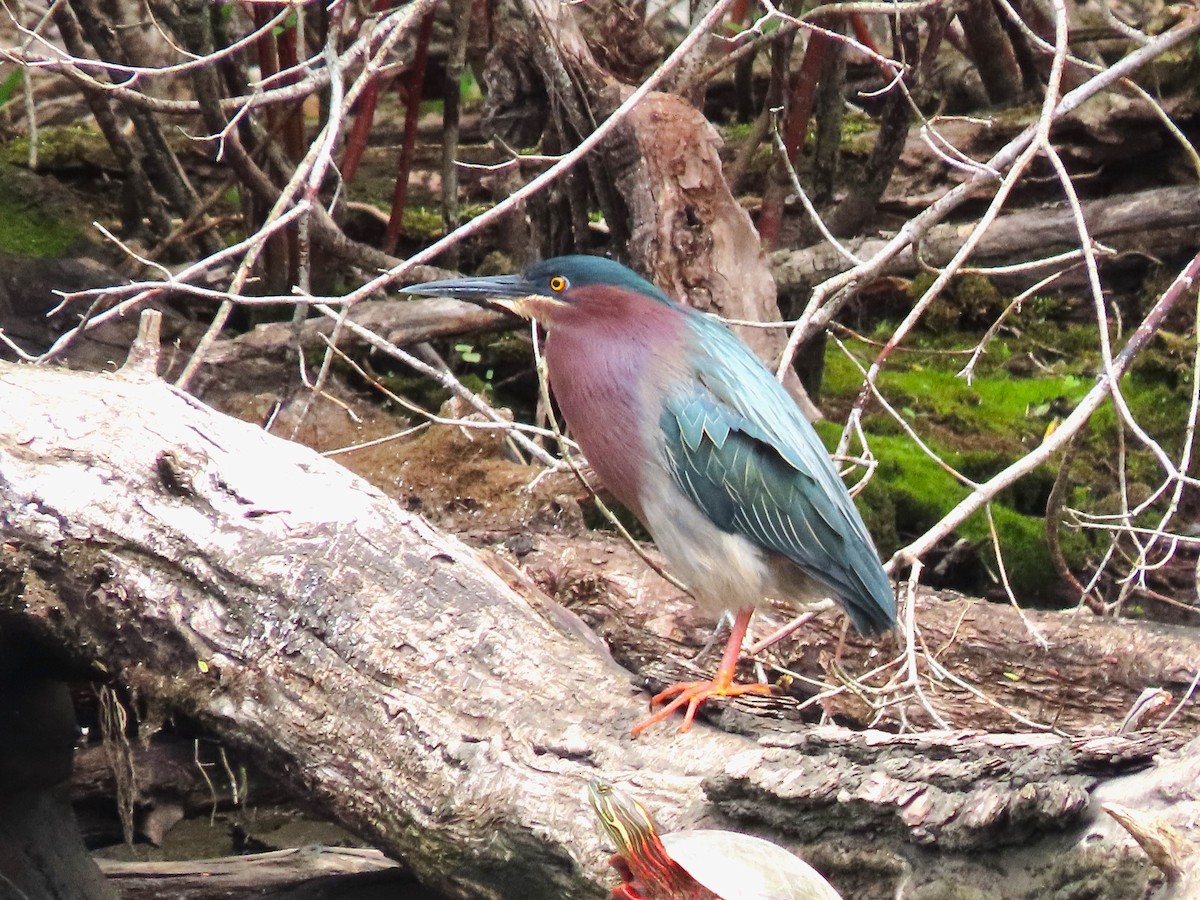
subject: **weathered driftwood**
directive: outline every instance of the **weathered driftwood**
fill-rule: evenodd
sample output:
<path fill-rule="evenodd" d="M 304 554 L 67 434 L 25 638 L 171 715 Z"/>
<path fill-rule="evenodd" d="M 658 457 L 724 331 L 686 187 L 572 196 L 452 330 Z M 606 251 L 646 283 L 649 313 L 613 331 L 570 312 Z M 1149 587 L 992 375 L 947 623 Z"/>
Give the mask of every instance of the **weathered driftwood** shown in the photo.
<path fill-rule="evenodd" d="M 750 822 L 787 845 L 797 836 L 776 810 L 789 807 L 839 833 L 841 844 L 891 859 L 941 822 L 975 809 L 983 832 L 1007 829 L 1007 817 L 982 818 L 979 769 L 988 749 L 972 755 L 962 733 L 908 737 L 828 728 L 769 746 L 700 726 L 682 737 L 665 727 L 632 742 L 627 732 L 644 705 L 580 621 L 526 583 L 516 592 L 482 564 L 474 551 L 410 514 L 330 461 L 214 412 L 133 366 L 113 376 L 4 365 L 0 370 L 0 522 L 6 590 L 0 602 L 53 639 L 101 661 L 108 671 L 164 710 L 179 710 L 257 760 L 425 880 L 462 897 L 600 897 L 612 880 L 582 790 L 591 776 L 630 782 L 666 828 Z M 1062 762 L 1048 767 L 1033 784 L 1063 784 L 1021 807 L 1036 810 L 1037 831 L 1056 834 L 1084 824 L 1090 807 L 1085 794 L 1064 794 L 1079 758 L 1066 737 L 1008 738 L 1056 748 Z M 817 847 L 818 860 L 852 897 L 891 896 L 903 867 L 868 867 Z M 888 828 L 853 814 L 900 757 L 907 757 L 913 782 L 887 795 Z M 824 762 L 805 762 L 815 745 L 860 767 L 846 798 Z M 760 771 L 753 803 L 729 793 Z M 1130 738 L 1126 755 L 1146 766 L 1143 738 Z M 946 781 L 934 804 L 926 778 Z M 702 795 L 704 785 L 721 806 L 717 812 Z"/>
<path fill-rule="evenodd" d="M 152 900 L 169 896 L 173 900 L 203 900 L 217 896 L 231 900 L 262 897 L 266 891 L 278 891 L 303 884 L 309 889 L 305 896 L 310 898 L 345 896 L 347 890 L 386 885 L 391 895 L 402 899 L 404 890 L 417 888 L 415 884 L 405 884 L 405 876 L 397 874 L 397 864 L 376 850 L 314 846 L 295 849 L 198 861 L 144 862 L 98 861 L 101 872 L 119 889 L 122 900 Z M 340 893 L 318 894 L 322 882 L 332 882 Z"/>
<path fill-rule="evenodd" d="M 1180 245 L 1194 244 L 1200 230 L 1193 213 L 1200 200 L 1200 187 L 1165 187 L 1085 202 L 1081 205 L 1092 237 L 1119 252 L 1147 254 L 1154 257 L 1175 253 Z M 1040 259 L 1077 248 L 1077 229 L 1071 212 L 1065 203 L 1000 216 L 991 224 L 972 259 L 972 265 L 1008 264 Z M 780 250 L 769 255 L 770 267 L 781 293 L 802 294 L 848 267 L 844 257 L 834 248 L 824 243 L 799 250 Z M 974 227 L 974 223 L 937 225 L 921 241 L 919 247 L 908 247 L 883 268 L 880 275 L 914 275 L 924 270 L 922 265 L 942 266 L 952 259 Z M 859 259 L 869 258 L 888 242 L 881 238 L 862 238 L 844 242 Z M 1049 268 L 1030 273 L 1030 280 L 1046 276 Z"/>

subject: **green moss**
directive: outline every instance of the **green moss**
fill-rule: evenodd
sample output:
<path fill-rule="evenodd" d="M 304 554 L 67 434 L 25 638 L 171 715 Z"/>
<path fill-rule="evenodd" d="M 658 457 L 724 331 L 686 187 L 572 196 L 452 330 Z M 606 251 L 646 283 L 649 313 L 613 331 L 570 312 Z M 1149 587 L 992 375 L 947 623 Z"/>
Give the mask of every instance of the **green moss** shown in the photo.
<path fill-rule="evenodd" d="M 118 168 L 116 160 L 103 136 L 96 128 L 77 124 L 62 126 L 54 126 L 40 130 L 37 147 L 39 167 L 49 170 L 76 169 L 86 164 L 112 169 Z M 22 135 L 5 143 L 0 148 L 0 163 L 26 167 L 29 156 L 29 139 Z"/>
<path fill-rule="evenodd" d="M 749 137 L 754 129 L 754 122 L 746 123 L 732 123 L 720 126 L 719 131 L 723 139 L 728 143 L 735 143 L 743 141 Z"/>
<path fill-rule="evenodd" d="M 964 359 L 930 356 L 915 356 L 907 369 L 884 369 L 878 380 L 879 388 L 892 405 L 911 418 L 920 418 L 963 437 L 963 449 L 981 446 L 994 449 L 997 441 L 1013 450 L 1040 441 L 1050 423 L 1065 414 L 1086 394 L 1092 382 L 1073 374 L 1036 378 L 1013 378 L 1001 369 L 977 377 L 970 383 L 948 368 L 930 368 L 926 364 L 960 367 Z M 827 356 L 823 392 L 829 398 L 856 396 L 861 384 L 861 373 L 842 353 L 836 352 Z"/>
<path fill-rule="evenodd" d="M 19 254 L 38 257 L 55 257 L 64 255 L 81 234 L 81 226 L 60 217 L 53 216 L 38 207 L 24 204 L 0 191 L 0 249 Z"/>
<path fill-rule="evenodd" d="M 867 115 L 855 112 L 847 112 L 843 119 L 841 134 L 840 149 L 843 154 L 864 156 L 868 154 L 874 145 L 878 131 L 878 124 Z"/>
<path fill-rule="evenodd" d="M 423 206 L 405 207 L 404 213 L 403 226 L 405 234 L 411 238 L 418 238 L 424 240 L 433 240 L 442 236 L 444 232 L 444 224 L 440 210 L 430 208 Z"/>
<path fill-rule="evenodd" d="M 931 449 L 956 470 L 977 483 L 989 480 L 1042 441 L 1048 428 L 1071 411 L 1095 382 L 1072 370 L 1014 378 L 998 360 L 992 360 L 970 384 L 956 374 L 966 357 L 943 352 L 953 342 L 936 336 L 917 352 L 894 356 L 877 381 L 882 394 L 913 424 Z M 887 556 L 934 525 L 969 494 L 969 488 L 934 461 L 909 438 L 890 415 L 873 411 L 863 422 L 878 463 L 871 485 L 856 500 L 881 552 Z M 1059 581 L 1045 539 L 1045 507 L 1058 469 L 1053 462 L 1030 473 L 999 494 L 992 502 L 992 515 L 1009 580 L 1019 599 L 1034 604 L 1054 599 Z M 974 543 L 979 564 L 975 585 L 961 585 L 982 592 L 995 589 L 998 570 L 986 512 L 981 510 L 959 526 L 953 536 Z M 836 347 L 827 355 L 824 396 L 835 403 L 846 403 L 860 393 L 862 372 Z M 1089 539 L 1077 531 L 1060 529 L 1060 545 L 1070 566 L 1083 567 L 1093 550 Z M 837 422 L 821 422 L 817 429 L 831 449 L 842 431 Z M 1011 356 L 1017 352 L 1008 346 L 995 356 Z"/>

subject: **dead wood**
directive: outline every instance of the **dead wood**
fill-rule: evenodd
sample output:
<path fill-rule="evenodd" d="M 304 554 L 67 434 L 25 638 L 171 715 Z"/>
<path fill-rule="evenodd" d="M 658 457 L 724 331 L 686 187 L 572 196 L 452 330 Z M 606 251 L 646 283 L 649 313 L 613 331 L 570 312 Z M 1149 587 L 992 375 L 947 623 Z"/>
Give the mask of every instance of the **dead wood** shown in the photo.
<path fill-rule="evenodd" d="M 617 183 L 632 219 L 631 247 L 637 264 L 667 292 L 696 308 L 732 319 L 765 323 L 781 321 L 774 285 L 758 235 L 748 213 L 734 198 L 725 179 L 719 154 L 722 142 L 715 129 L 701 113 L 676 94 L 657 93 L 648 96 L 628 117 L 625 129 L 611 145 L 611 157 Z M 776 365 L 786 343 L 783 330 L 744 327 L 734 329 L 768 365 Z M 821 417 L 793 375 L 787 383 L 811 420 Z"/>
<path fill-rule="evenodd" d="M 1067 737 L 860 734 L 832 726 L 761 744 L 700 726 L 682 737 L 665 728 L 632 742 L 627 733 L 644 704 L 579 620 L 518 576 L 513 590 L 484 566 L 475 552 L 395 504 L 329 460 L 218 414 L 142 372 L 100 376 L 5 364 L 0 370 L 0 529 L 5 607 L 57 642 L 100 662 L 108 672 L 161 709 L 181 712 L 278 774 L 278 778 L 431 883 L 459 897 L 600 897 L 611 880 L 582 787 L 593 775 L 629 782 L 667 828 L 746 823 L 790 846 L 802 837 L 777 811 L 825 821 L 838 846 L 859 848 L 852 859 L 815 846 L 811 853 L 853 897 L 890 896 L 903 872 L 895 861 L 905 846 L 967 833 L 929 827 L 936 817 L 1024 797 L 1002 792 L 994 742 L 1057 742 L 1059 762 L 1028 774 L 1037 812 L 1033 824 L 1002 815 L 980 821 L 979 834 L 1014 831 L 1016 842 L 1081 827 L 1092 812 L 1075 745 Z M 1178 741 L 1170 735 L 1118 738 L 1088 778 L 1148 765 L 1154 751 Z M 639 572 L 599 545 L 575 544 L 573 557 L 598 561 L 633 595 Z M 896 758 L 907 758 L 912 781 L 881 798 L 874 818 L 854 815 L 873 786 L 897 779 Z M 962 786 L 920 818 L 930 785 L 921 779 L 957 779 Z M 930 599 L 921 614 L 953 631 L 964 610 Z M 582 571 L 561 565 L 558 588 L 591 597 Z M 823 780 L 801 795 L 781 773 L 806 766 Z M 776 799 L 736 799 L 732 786 L 762 770 L 755 789 Z M 876 876 L 863 880 L 862 853 L 874 854 Z M 942 652 L 966 642 L 957 640 L 930 640 Z M 521 558 L 537 577 L 534 549 Z M 1106 677 L 1126 667 L 1096 665 Z M 1032 665 L 1015 673 L 1034 682 Z M 1011 656 L 994 663 L 1009 672 Z"/>
<path fill-rule="evenodd" d="M 998 732 L 1010 731 L 1019 715 L 1071 736 L 1114 734 L 1145 688 L 1161 688 L 1173 696 L 1170 706 L 1187 695 L 1200 654 L 1200 629 L 1147 622 L 1098 618 L 1088 611 L 1024 611 L 1033 632 L 1010 605 L 977 601 L 952 592 L 921 589 L 916 614 L 921 640 L 949 673 L 980 689 L 976 695 L 942 678 L 925 686 L 930 706 L 957 727 Z M 520 546 L 519 564 L 539 586 L 577 613 L 612 646 L 615 659 L 656 687 L 688 673 L 691 656 L 710 639 L 712 623 L 694 615 L 686 596 L 645 567 L 626 544 L 605 535 L 524 534 L 519 545 L 512 534 L 474 532 L 469 538 L 513 559 L 512 546 Z M 865 672 L 897 652 L 895 644 L 863 641 L 851 633 L 843 636 L 844 619 L 838 614 L 819 617 L 759 657 L 764 663 L 836 686 L 845 675 Z M 807 695 L 794 686 L 792 695 L 744 699 L 725 708 L 721 724 L 760 736 L 768 732 L 805 730 L 824 712 L 862 727 L 869 722 L 873 712 L 844 695 L 802 715 L 798 709 Z M 752 624 L 754 637 L 762 637 L 789 621 L 793 612 L 783 607 L 757 613 Z M 885 719 L 931 724 L 923 707 L 912 699 L 889 710 Z M 1200 729 L 1200 702 L 1192 701 L 1181 708 L 1172 723 L 1184 733 Z M 839 660 L 830 651 L 843 642 Z"/>
<path fill-rule="evenodd" d="M 1144 254 L 1154 258 L 1176 254 L 1180 246 L 1194 245 L 1200 234 L 1194 213 L 1200 194 L 1197 187 L 1166 187 L 1086 202 L 1082 209 L 1092 237 L 1120 253 Z M 1077 229 L 1071 212 L 1063 203 L 998 217 L 979 244 L 972 263 L 979 266 L 1032 261 L 1077 248 Z M 846 262 L 837 250 L 824 243 L 796 251 L 784 250 L 770 254 L 770 265 L 781 293 L 799 294 L 846 269 Z M 916 247 L 908 247 L 885 266 L 881 275 L 915 275 L 927 266 L 945 266 L 974 229 L 974 223 L 937 225 Z M 858 258 L 869 258 L 887 243 L 882 238 L 860 238 L 845 243 Z M 1029 281 L 1045 276 L 1049 269 L 1030 270 Z"/>
<path fill-rule="evenodd" d="M 998 106 L 1012 104 L 1021 93 L 1022 83 L 1021 74 L 1013 48 L 995 8 L 989 0 L 969 0 L 958 10 L 958 20 L 961 24 L 966 43 L 987 92 L 989 101 Z"/>
<path fill-rule="evenodd" d="M 1170 754 L 1153 770 L 1134 774 L 1102 784 L 1094 791 L 1093 802 L 1112 818 L 1097 816 L 1084 838 L 1127 848 L 1135 841 L 1162 872 L 1165 882 L 1155 900 L 1189 900 L 1200 896 L 1200 846 L 1195 827 L 1197 812 L 1200 808 L 1200 738 L 1193 740 L 1177 754 Z M 1178 813 L 1188 808 L 1190 818 L 1181 818 Z"/>
<path fill-rule="evenodd" d="M 321 882 L 333 882 L 339 891 L 362 890 L 368 879 L 347 880 L 347 876 L 385 872 L 386 880 L 376 877 L 369 879 L 375 885 L 386 885 L 390 896 L 403 900 L 405 896 L 420 897 L 418 893 L 404 893 L 404 887 L 412 891 L 417 887 L 397 873 L 397 864 L 376 850 L 314 846 L 297 849 L 197 861 L 129 862 L 98 859 L 99 868 L 120 892 L 123 900 L 153 900 L 164 897 L 180 900 L 203 900 L 217 896 L 231 900 L 262 897 L 265 893 L 308 884 L 310 891 L 305 897 L 327 896 L 313 893 Z"/>
<path fill-rule="evenodd" d="M 619 153 L 617 184 L 630 208 L 633 225 L 630 245 L 639 265 L 656 276 L 656 283 L 672 296 L 686 298 L 690 305 L 731 318 L 766 322 L 778 319 L 774 287 L 752 220 L 727 189 L 720 158 L 721 138 L 700 112 L 675 94 L 656 93 L 649 96 L 629 115 L 625 140 L 634 142 Z M 757 328 L 743 335 L 765 359 L 770 357 L 770 333 Z M 773 347 L 776 358 L 783 347 Z"/>

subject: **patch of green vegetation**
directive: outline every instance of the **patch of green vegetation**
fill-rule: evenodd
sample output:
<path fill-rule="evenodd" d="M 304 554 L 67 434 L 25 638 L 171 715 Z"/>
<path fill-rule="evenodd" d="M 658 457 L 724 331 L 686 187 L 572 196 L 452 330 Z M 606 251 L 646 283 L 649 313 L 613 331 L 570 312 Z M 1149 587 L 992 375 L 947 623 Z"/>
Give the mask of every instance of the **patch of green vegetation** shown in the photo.
<path fill-rule="evenodd" d="M 884 559 L 935 524 L 970 493 L 968 487 L 948 473 L 906 436 L 870 434 L 871 449 L 879 461 L 870 488 L 855 501 Z M 1011 585 L 1019 598 L 1037 602 L 1058 579 L 1045 540 L 1044 510 L 1054 472 L 1047 466 L 1022 488 L 1037 492 L 1036 484 L 1042 490 L 1033 502 L 1014 504 L 1012 494 L 1003 494 L 992 503 L 992 515 Z M 999 573 L 986 512 L 981 510 L 966 520 L 955 533 L 979 547 L 980 556 L 991 573 Z M 1084 564 L 1091 545 L 1076 532 L 1065 532 L 1059 539 L 1068 564 L 1078 566 Z M 933 449 L 949 464 L 960 471 L 971 469 L 971 456 L 934 443 Z M 828 448 L 832 450 L 841 431 L 836 423 L 820 422 L 817 428 Z M 981 571 L 977 591 L 989 589 L 990 575 Z M 991 462 L 998 467 L 1003 457 L 995 456 Z M 1028 513 L 1018 507 L 1029 505 Z"/>
<path fill-rule="evenodd" d="M 878 387 L 889 403 L 914 425 L 932 451 L 968 479 L 978 482 L 989 480 L 1042 441 L 1048 429 L 1068 414 L 1095 382 L 1078 365 L 1016 377 L 1008 371 L 1008 361 L 1028 354 L 1014 339 L 994 344 L 988 365 L 979 364 L 971 384 L 957 374 L 968 358 L 961 353 L 947 353 L 957 339 L 951 334 L 927 335 L 916 352 L 894 354 L 878 379 Z M 878 464 L 870 487 L 858 504 L 881 552 L 887 556 L 935 524 L 971 493 L 968 486 L 955 478 L 912 441 L 890 415 L 875 410 L 863 422 Z M 1050 598 L 1058 580 L 1045 539 L 1045 509 L 1057 470 L 1053 463 L 1033 471 L 996 497 L 990 506 L 1009 581 L 1020 600 L 1033 603 Z M 986 511 L 980 510 L 958 528 L 955 536 L 975 544 L 980 564 L 975 591 L 992 590 L 999 573 Z M 850 401 L 861 391 L 862 371 L 835 346 L 827 354 L 822 399 L 840 405 Z M 1083 567 L 1092 549 L 1089 540 L 1077 531 L 1060 530 L 1060 545 L 1070 566 Z M 830 449 L 840 436 L 839 423 L 823 422 L 817 427 Z M 1160 392 L 1137 400 L 1148 404 L 1165 400 Z M 1164 419 L 1177 412 L 1163 411 Z"/>
<path fill-rule="evenodd" d="M 116 168 L 116 162 L 103 136 L 96 128 L 75 124 L 40 129 L 37 147 L 39 165 L 49 170 L 77 168 L 85 162 Z M 22 166 L 27 165 L 29 157 L 29 138 L 21 136 L 4 143 L 0 150 L 0 163 Z"/>
<path fill-rule="evenodd" d="M 477 106 L 483 102 L 483 92 L 474 75 L 472 70 L 469 66 L 464 68 L 463 72 L 459 80 L 460 100 L 464 107 Z"/>
<path fill-rule="evenodd" d="M 906 369 L 885 368 L 877 382 L 885 398 L 907 418 L 925 417 L 925 421 L 951 430 L 963 438 L 962 448 L 1006 446 L 1015 450 L 1031 441 L 1038 442 L 1054 418 L 1066 414 L 1091 386 L 1091 381 L 1070 373 L 1039 378 L 1014 378 L 998 366 L 975 377 L 970 384 L 956 373 L 965 361 L 964 357 L 926 353 L 905 356 L 912 361 Z M 831 398 L 856 396 L 861 386 L 861 372 L 837 349 L 827 356 L 822 394 Z"/>
<path fill-rule="evenodd" d="M 864 113 L 848 110 L 843 119 L 842 131 L 843 137 L 848 137 L 863 134 L 873 134 L 879 129 L 876 121 Z"/>
<path fill-rule="evenodd" d="M 728 124 L 720 125 L 719 131 L 723 139 L 728 143 L 738 143 L 747 139 L 752 133 L 754 129 L 754 122 L 748 122 L 744 123 L 738 122 L 734 122 Z"/>
<path fill-rule="evenodd" d="M 405 234 L 411 238 L 426 240 L 434 240 L 441 237 L 445 231 L 441 211 L 423 206 L 405 207 L 404 213 L 403 226 Z"/>
<path fill-rule="evenodd" d="M 0 192 L 0 249 L 19 254 L 38 257 L 55 257 L 64 255 L 81 234 L 80 225 L 49 214 L 40 208 L 19 202 L 10 196 Z"/>
<path fill-rule="evenodd" d="M 1184 437 L 1183 423 L 1188 419 L 1191 389 L 1189 384 L 1174 386 L 1159 379 L 1152 369 L 1145 371 L 1139 366 L 1135 366 L 1133 373 L 1121 382 L 1122 393 L 1134 418 L 1170 457 L 1178 459 Z M 1160 484 L 1165 474 L 1156 456 L 1126 429 L 1125 436 L 1125 471 L 1131 494 L 1135 495 L 1145 486 Z M 1088 441 L 1089 450 L 1107 466 L 1116 467 L 1118 414 L 1110 400 L 1093 414 Z M 1118 512 L 1115 498 L 1104 511 Z"/>
<path fill-rule="evenodd" d="M 0 84 L 0 105 L 6 104 L 12 99 L 23 84 L 24 76 L 24 70 L 18 66 L 12 70 L 8 75 Z"/>
<path fill-rule="evenodd" d="M 853 155 L 867 155 L 874 145 L 878 131 L 878 124 L 867 115 L 855 112 L 848 112 L 843 119 L 841 133 L 840 148 L 842 153 Z"/>

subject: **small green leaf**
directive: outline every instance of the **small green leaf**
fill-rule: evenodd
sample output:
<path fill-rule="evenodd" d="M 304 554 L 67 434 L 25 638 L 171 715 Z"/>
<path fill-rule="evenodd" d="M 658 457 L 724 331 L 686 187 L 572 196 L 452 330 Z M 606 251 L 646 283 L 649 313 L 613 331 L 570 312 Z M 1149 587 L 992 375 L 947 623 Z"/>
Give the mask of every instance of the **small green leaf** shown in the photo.
<path fill-rule="evenodd" d="M 20 87 L 23 79 L 23 69 L 16 67 L 0 84 L 0 105 L 4 104 L 13 98 Z"/>
<path fill-rule="evenodd" d="M 454 345 L 454 350 L 459 353 L 462 360 L 468 363 L 477 363 L 481 361 L 481 354 L 475 350 L 471 344 L 462 343 Z"/>

